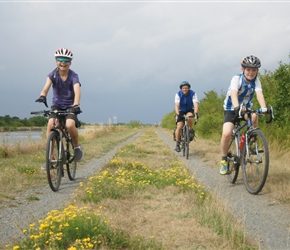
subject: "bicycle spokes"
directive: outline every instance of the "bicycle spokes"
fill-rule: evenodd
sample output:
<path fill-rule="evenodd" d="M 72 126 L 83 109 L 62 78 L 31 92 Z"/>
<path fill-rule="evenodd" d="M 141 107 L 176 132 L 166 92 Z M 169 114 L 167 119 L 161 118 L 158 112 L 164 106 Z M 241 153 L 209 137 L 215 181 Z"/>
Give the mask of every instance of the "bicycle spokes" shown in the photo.
<path fill-rule="evenodd" d="M 265 183 L 268 174 L 269 162 L 269 154 L 267 142 L 265 137 L 261 130 L 256 130 L 252 132 L 249 137 L 247 145 L 245 146 L 242 154 L 243 156 L 243 176 L 246 188 L 251 194 L 255 194 L 259 193 L 262 189 Z"/>

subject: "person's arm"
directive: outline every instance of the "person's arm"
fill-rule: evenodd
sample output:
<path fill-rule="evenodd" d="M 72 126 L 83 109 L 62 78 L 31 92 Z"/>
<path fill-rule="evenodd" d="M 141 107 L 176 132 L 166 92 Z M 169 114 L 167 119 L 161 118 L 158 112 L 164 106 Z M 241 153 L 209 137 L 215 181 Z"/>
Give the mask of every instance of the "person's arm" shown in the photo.
<path fill-rule="evenodd" d="M 235 108 L 239 106 L 238 97 L 238 91 L 236 90 L 231 90 L 231 96 L 232 102 L 232 106 Z"/>
<path fill-rule="evenodd" d="M 48 76 L 45 84 L 40 94 L 40 96 L 44 96 L 46 97 L 51 86 L 52 82 Z"/>
<path fill-rule="evenodd" d="M 266 104 L 262 90 L 260 90 L 256 91 L 256 93 L 257 99 L 261 108 L 266 108 Z"/>
<path fill-rule="evenodd" d="M 75 94 L 74 98 L 74 102 L 72 106 L 79 105 L 80 105 L 81 94 L 80 85 L 81 84 L 78 83 L 74 84 L 74 94 Z"/>
<path fill-rule="evenodd" d="M 175 103 L 175 112 L 178 116 L 179 114 L 179 108 L 180 104 L 179 103 Z"/>
<path fill-rule="evenodd" d="M 193 99 L 192 99 L 194 107 L 194 112 L 197 113 L 198 113 L 198 106 L 199 108 L 198 104 L 199 106 L 197 94 L 196 92 L 193 96 Z"/>
<path fill-rule="evenodd" d="M 178 116 L 179 114 L 180 100 L 180 98 L 178 94 L 176 94 L 175 97 L 175 112 Z"/>
<path fill-rule="evenodd" d="M 198 113 L 199 104 L 200 103 L 196 102 L 194 104 L 194 113 Z"/>

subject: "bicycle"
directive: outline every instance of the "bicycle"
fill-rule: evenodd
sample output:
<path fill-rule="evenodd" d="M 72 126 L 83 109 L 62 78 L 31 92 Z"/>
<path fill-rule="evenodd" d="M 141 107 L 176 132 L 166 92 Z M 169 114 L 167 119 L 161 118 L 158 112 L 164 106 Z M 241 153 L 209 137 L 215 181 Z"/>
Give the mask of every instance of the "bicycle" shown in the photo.
<path fill-rule="evenodd" d="M 227 155 L 228 180 L 233 184 L 236 182 L 239 172 L 240 165 L 242 168 L 243 183 L 250 194 L 258 194 L 263 189 L 268 175 L 269 165 L 269 150 L 267 141 L 263 132 L 258 128 L 252 128 L 252 114 L 255 113 L 259 116 L 265 116 L 257 110 L 246 108 L 240 105 L 239 117 L 236 122 L 231 138 Z M 267 112 L 270 117 L 265 123 L 270 123 L 274 118 L 274 113 L 271 105 Z M 248 120 L 241 124 L 243 114 L 248 114 Z M 246 127 L 244 134 L 240 131 Z"/>
<path fill-rule="evenodd" d="M 184 157 L 185 155 L 187 160 L 189 156 L 189 147 L 190 141 L 189 134 L 188 119 L 191 118 L 196 117 L 194 116 L 188 116 L 184 115 L 184 120 L 185 118 L 184 124 L 182 128 L 181 135 L 181 139 L 180 143 L 183 154 Z M 196 125 L 196 120 L 195 123 Z"/>
<path fill-rule="evenodd" d="M 43 114 L 46 118 L 50 116 L 53 112 L 55 115 L 53 126 L 49 135 L 47 139 L 46 148 L 46 169 L 48 181 L 50 187 L 54 192 L 58 191 L 61 182 L 61 178 L 64 177 L 64 170 L 63 166 L 65 163 L 68 177 L 71 181 L 75 180 L 76 173 L 77 163 L 74 158 L 74 148 L 72 140 L 66 128 L 65 123 L 65 115 L 72 114 L 69 110 L 65 111 L 61 111 L 55 110 L 56 111 L 46 110 L 41 111 L 34 111 L 30 114 L 38 115 Z"/>

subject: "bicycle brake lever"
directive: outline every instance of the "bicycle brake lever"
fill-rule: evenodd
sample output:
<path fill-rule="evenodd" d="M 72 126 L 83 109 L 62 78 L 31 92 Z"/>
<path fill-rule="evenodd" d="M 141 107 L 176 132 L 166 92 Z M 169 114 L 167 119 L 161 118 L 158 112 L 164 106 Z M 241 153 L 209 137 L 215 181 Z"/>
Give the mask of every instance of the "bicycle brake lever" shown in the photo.
<path fill-rule="evenodd" d="M 269 111 L 267 113 L 271 114 L 270 115 L 269 119 L 265 122 L 267 123 L 271 123 L 274 118 L 274 111 L 272 106 L 270 106 Z"/>

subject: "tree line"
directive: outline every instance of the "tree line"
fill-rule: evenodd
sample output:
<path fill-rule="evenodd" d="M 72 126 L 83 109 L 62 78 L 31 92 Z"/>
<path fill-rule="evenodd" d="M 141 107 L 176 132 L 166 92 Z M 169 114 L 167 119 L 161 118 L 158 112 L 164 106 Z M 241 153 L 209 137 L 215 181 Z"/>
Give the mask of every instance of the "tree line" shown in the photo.
<path fill-rule="evenodd" d="M 6 115 L 4 116 L 0 116 L 0 127 L 5 131 L 10 131 L 16 129 L 14 128 L 23 127 L 31 127 L 38 126 L 36 127 L 45 126 L 47 123 L 47 118 L 46 118 L 43 116 L 38 116 L 32 117 L 28 119 L 27 118 L 21 119 L 19 117 L 15 116 L 11 117 L 10 115 Z"/>

